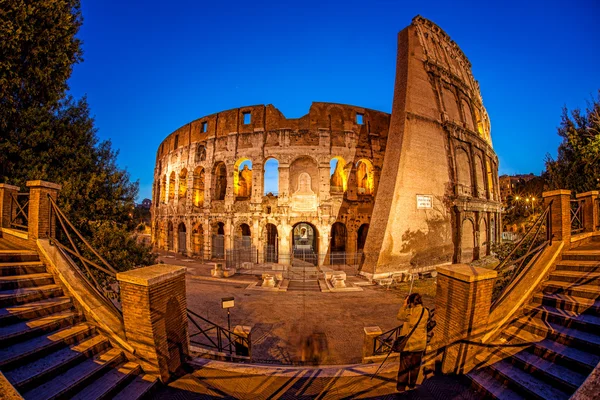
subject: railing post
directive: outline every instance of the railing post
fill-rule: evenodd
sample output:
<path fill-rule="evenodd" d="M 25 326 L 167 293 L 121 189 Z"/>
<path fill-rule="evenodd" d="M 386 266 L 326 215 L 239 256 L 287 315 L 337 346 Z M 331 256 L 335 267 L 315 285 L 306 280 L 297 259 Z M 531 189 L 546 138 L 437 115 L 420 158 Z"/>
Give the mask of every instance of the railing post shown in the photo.
<path fill-rule="evenodd" d="M 570 203 L 571 191 L 559 189 L 554 191 L 544 192 L 542 193 L 544 204 L 547 206 L 552 200 L 552 205 L 550 209 L 551 232 L 553 236 L 553 240 L 559 241 L 563 241 L 566 243 L 570 243 L 571 233 L 571 207 Z"/>
<path fill-rule="evenodd" d="M 59 192 L 62 186 L 58 184 L 39 180 L 34 181 L 29 181 L 25 184 L 30 188 L 28 215 L 28 229 L 29 239 L 32 240 L 54 236 L 54 232 L 50 232 L 51 226 L 54 231 L 55 225 L 50 219 L 50 210 L 51 204 L 48 195 L 56 201 Z"/>
<path fill-rule="evenodd" d="M 10 228 L 11 222 L 13 216 L 11 206 L 13 196 L 16 196 L 20 189 L 19 187 L 7 184 L 0 184 L 0 203 L 1 223 L 1 227 Z"/>
<path fill-rule="evenodd" d="M 362 353 L 363 355 L 362 362 L 364 363 L 369 362 L 369 358 L 374 356 L 375 344 L 375 339 L 383 333 L 379 326 L 369 326 L 364 328 L 364 334 L 363 349 Z"/>
<path fill-rule="evenodd" d="M 185 267 L 162 264 L 127 271 L 116 274 L 119 282 L 125 331 L 128 343 L 134 348 L 138 357 L 142 360 L 145 372 L 159 375 L 162 382 L 166 382 L 172 373 L 176 371 L 184 362 L 186 357 L 189 353 L 189 343 L 185 280 Z"/>
<path fill-rule="evenodd" d="M 600 191 L 588 191 L 588 192 L 577 194 L 576 195 L 577 200 L 583 200 L 584 202 L 582 206 L 583 210 L 582 211 L 584 226 L 584 232 L 590 232 L 595 231 L 598 224 L 598 206 L 596 202 L 600 195 Z"/>

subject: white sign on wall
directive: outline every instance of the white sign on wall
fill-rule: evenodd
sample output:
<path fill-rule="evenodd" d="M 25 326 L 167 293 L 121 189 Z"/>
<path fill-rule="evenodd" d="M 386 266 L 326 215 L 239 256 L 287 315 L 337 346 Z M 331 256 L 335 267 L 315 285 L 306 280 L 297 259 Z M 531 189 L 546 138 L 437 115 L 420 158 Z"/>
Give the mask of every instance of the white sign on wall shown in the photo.
<path fill-rule="evenodd" d="M 433 200 L 433 196 L 431 195 L 418 195 L 416 196 L 417 200 L 417 209 L 432 209 Z"/>

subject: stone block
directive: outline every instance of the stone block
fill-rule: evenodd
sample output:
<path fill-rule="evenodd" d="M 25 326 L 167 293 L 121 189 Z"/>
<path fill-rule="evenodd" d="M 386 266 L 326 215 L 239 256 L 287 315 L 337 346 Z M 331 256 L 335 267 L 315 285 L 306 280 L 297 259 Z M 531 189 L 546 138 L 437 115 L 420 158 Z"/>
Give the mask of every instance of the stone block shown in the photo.
<path fill-rule="evenodd" d="M 264 275 L 262 277 L 263 281 L 261 285 L 263 287 L 275 287 L 275 283 L 274 276 L 269 274 L 262 274 Z"/>

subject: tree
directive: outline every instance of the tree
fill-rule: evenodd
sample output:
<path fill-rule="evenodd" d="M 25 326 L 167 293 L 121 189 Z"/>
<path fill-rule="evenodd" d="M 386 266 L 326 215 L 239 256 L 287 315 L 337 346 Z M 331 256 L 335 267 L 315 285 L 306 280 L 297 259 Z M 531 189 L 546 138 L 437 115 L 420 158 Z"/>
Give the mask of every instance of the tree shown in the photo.
<path fill-rule="evenodd" d="M 82 23 L 79 0 L 0 0 L 0 114 L 0 180 L 23 187 L 27 180 L 41 179 L 63 184 L 58 201 L 61 208 L 78 229 L 113 262 L 118 269 L 152 263 L 156 259 L 147 248 L 124 236 L 134 228 L 132 217 L 135 197 L 138 193 L 138 182 L 131 182 L 127 171 L 119 168 L 116 163 L 118 153 L 112 149 L 110 141 L 99 141 L 86 99 L 76 100 L 67 95 L 67 81 L 75 64 L 82 61 L 81 43 L 76 35 Z M 108 245 L 118 245 L 120 251 L 110 251 Z"/>
<path fill-rule="evenodd" d="M 558 155 L 556 161 L 548 155 L 546 161 L 546 171 L 545 176 L 549 189 L 568 189 L 579 193 L 599 189 L 600 185 L 600 92 L 599 89 L 597 99 L 592 98 L 584 112 L 579 109 L 575 109 L 569 114 L 568 110 L 564 107 L 561 124 L 558 129 L 558 133 L 563 139 L 558 149 Z"/>

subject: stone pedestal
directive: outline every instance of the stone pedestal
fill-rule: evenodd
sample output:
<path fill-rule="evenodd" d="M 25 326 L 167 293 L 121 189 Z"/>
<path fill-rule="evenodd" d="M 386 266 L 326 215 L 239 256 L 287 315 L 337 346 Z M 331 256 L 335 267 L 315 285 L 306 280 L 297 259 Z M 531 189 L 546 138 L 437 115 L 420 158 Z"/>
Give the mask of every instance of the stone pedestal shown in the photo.
<path fill-rule="evenodd" d="M 224 272 L 223 268 L 222 263 L 215 263 L 214 262 L 213 267 L 211 270 L 211 276 L 213 277 L 220 278 L 224 277 Z"/>
<path fill-rule="evenodd" d="M 185 280 L 185 267 L 162 264 L 132 270 L 117 274 L 117 279 L 120 285 L 121 300 L 125 330 L 128 343 L 135 349 L 136 355 L 144 362 L 145 372 L 158 375 L 163 382 L 167 381 L 172 373 L 176 371 L 184 362 L 185 358 L 189 353 L 189 343 Z"/>
<path fill-rule="evenodd" d="M 269 288 L 275 287 L 275 283 L 274 276 L 270 274 L 263 274 L 262 277 L 263 281 L 261 285 L 263 287 L 271 287 Z"/>
<path fill-rule="evenodd" d="M 20 188 L 16 186 L 5 184 L 0 184 L 0 203 L 1 223 L 1 227 L 10 228 L 11 221 L 13 216 L 11 208 L 12 198 L 18 194 Z"/>
<path fill-rule="evenodd" d="M 56 227 L 54 223 L 50 224 L 50 204 L 49 195 L 55 202 L 58 196 L 58 193 L 62 186 L 54 183 L 38 180 L 36 181 L 29 181 L 25 184 L 30 188 L 30 193 L 28 213 L 28 229 L 29 239 L 32 240 L 54 236 L 54 232 Z"/>
<path fill-rule="evenodd" d="M 590 191 L 583 193 L 577 194 L 576 197 L 579 200 L 583 200 L 583 214 L 584 232 L 590 232 L 594 231 L 600 226 L 599 211 L 599 207 L 597 201 L 600 196 L 600 191 Z"/>
<path fill-rule="evenodd" d="M 363 356 L 363 362 L 369 362 L 368 358 L 374 356 L 374 344 L 375 338 L 383 333 L 379 326 L 369 326 L 364 328 L 364 333 L 363 352 L 362 350 Z"/>
<path fill-rule="evenodd" d="M 439 350 L 442 355 L 442 373 L 465 373 L 469 371 L 474 361 L 474 353 L 479 348 L 457 343 L 462 340 L 477 341 L 485 331 L 490 311 L 493 287 L 497 275 L 496 271 L 464 264 L 456 264 L 452 265 L 437 267 L 437 287 L 435 309 L 435 316 L 437 323 L 431 345 L 432 349 Z"/>
<path fill-rule="evenodd" d="M 570 243 L 571 233 L 571 220 L 570 207 L 571 191 L 567 190 L 553 190 L 555 191 L 543 192 L 544 207 L 553 202 L 550 209 L 551 219 L 551 231 L 553 235 L 552 240 L 563 241 L 566 243 Z"/>

